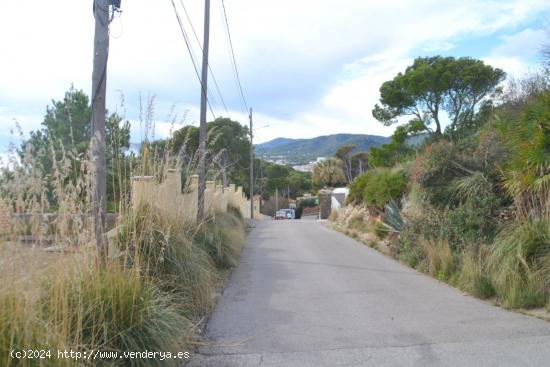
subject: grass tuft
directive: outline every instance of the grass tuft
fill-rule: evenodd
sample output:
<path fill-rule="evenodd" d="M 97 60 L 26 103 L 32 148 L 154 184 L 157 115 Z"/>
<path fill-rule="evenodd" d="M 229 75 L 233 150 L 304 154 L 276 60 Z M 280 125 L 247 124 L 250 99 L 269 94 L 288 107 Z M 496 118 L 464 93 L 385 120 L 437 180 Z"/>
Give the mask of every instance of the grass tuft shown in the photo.
<path fill-rule="evenodd" d="M 217 266 L 222 269 L 226 269 L 235 266 L 236 264 L 244 242 L 244 221 L 237 215 L 234 212 L 230 211 L 226 213 L 215 213 L 213 217 L 208 221 L 204 225 L 194 239 L 194 245 L 206 251 Z"/>
<path fill-rule="evenodd" d="M 173 351 L 182 350 L 191 328 L 190 322 L 184 317 L 169 295 L 161 291 L 150 282 L 143 279 L 136 269 L 126 269 L 116 263 L 103 267 L 77 268 L 68 272 L 49 284 L 42 301 L 44 317 L 48 331 L 64 337 L 64 344 L 70 349 L 88 353 L 93 350 L 112 351 Z M 133 359 L 132 365 L 140 366 L 161 365 L 162 361 L 149 359 Z M 101 362 L 109 365 L 111 361 L 106 360 Z"/>
<path fill-rule="evenodd" d="M 466 251 L 460 258 L 461 262 L 458 283 L 459 287 L 477 297 L 482 299 L 486 299 L 495 296 L 495 290 L 491 283 L 487 269 L 487 258 L 489 255 L 489 249 L 485 246 L 481 246 L 479 247 L 474 247 Z"/>
<path fill-rule="evenodd" d="M 449 280 L 455 269 L 455 262 L 451 248 L 447 240 L 443 239 L 433 239 L 421 238 L 420 242 L 425 256 L 425 262 L 427 271 L 430 275 L 434 276 L 439 280 L 444 281 Z"/>
<path fill-rule="evenodd" d="M 540 259 L 547 259 L 550 252 L 550 227 L 546 219 L 525 219 L 513 223 L 496 237 L 488 263 L 491 280 L 499 297 L 503 299 L 506 307 L 515 308 L 528 308 L 544 306 L 548 299 L 548 279 L 545 279 L 545 262 Z"/>

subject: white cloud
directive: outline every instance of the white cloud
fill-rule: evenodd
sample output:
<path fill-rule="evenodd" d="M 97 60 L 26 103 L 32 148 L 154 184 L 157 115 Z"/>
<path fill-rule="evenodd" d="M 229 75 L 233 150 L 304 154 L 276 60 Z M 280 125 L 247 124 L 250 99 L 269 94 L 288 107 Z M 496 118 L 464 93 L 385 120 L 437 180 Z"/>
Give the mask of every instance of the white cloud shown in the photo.
<path fill-rule="evenodd" d="M 519 27 L 531 17 L 549 10 L 550 6 L 545 0 L 465 0 L 458 2 L 451 0 L 395 0 L 383 1 L 348 0 L 341 2 L 330 0 L 281 0 L 274 2 L 247 0 L 225 0 L 243 85 L 249 104 L 258 112 L 256 120 L 269 122 L 270 127 L 259 131 L 258 136 L 266 140 L 278 136 L 306 137 L 335 132 L 355 132 L 387 134 L 392 132 L 372 119 L 371 110 L 378 97 L 378 86 L 409 63 L 414 49 L 423 52 L 450 50 L 457 40 Z M 0 33 L 10 36 L 0 38 L 0 48 L 7 51 L 0 61 L 0 106 L 11 108 L 0 112 L 0 125 L 29 111 L 42 111 L 52 98 L 59 99 L 72 83 L 88 92 L 90 88 L 93 33 L 91 6 L 88 2 L 65 0 L 52 1 L 26 0 L 0 2 Z M 125 92 L 129 118 L 135 121 L 138 115 L 137 100 L 139 91 L 157 93 L 157 114 L 163 118 L 173 103 L 190 110 L 189 121 L 198 121 L 199 86 L 169 1 L 157 2 L 135 0 L 122 2 L 123 14 L 112 23 L 108 88 L 110 110 L 118 104 L 118 90 Z M 247 123 L 247 117 L 239 106 L 223 31 L 219 0 L 212 1 L 211 63 L 232 117 Z M 521 70 L 524 66 L 524 55 L 519 46 L 532 43 L 538 31 L 526 30 L 503 40 L 503 46 L 485 59 L 508 70 Z M 185 1 L 197 32 L 202 37 L 202 1 Z M 156 135 L 169 134 L 169 124 L 159 122 Z M 43 116 L 36 120 L 20 119 L 25 128 L 34 128 Z M 212 87 L 216 115 L 222 114 L 222 109 Z M 192 31 L 188 29 L 196 54 L 199 54 Z M 133 136 L 139 137 L 139 127 L 133 126 Z"/>
<path fill-rule="evenodd" d="M 519 77 L 528 73 L 531 68 L 529 64 L 519 57 L 508 57 L 496 55 L 491 55 L 493 56 L 484 57 L 483 60 L 486 63 L 494 67 L 498 67 L 506 72 L 508 76 L 514 76 Z"/>
<path fill-rule="evenodd" d="M 490 53 L 504 56 L 519 57 L 517 56 L 528 57 L 535 56 L 540 53 L 541 48 L 548 42 L 549 35 L 548 31 L 541 29 L 530 29 L 528 28 L 518 33 L 510 35 L 505 35 L 501 37 L 503 43 L 494 49 Z"/>
<path fill-rule="evenodd" d="M 5 168 L 12 169 L 17 166 L 20 162 L 19 156 L 18 155 L 13 153 L 13 152 L 4 151 L 0 151 L 0 168 Z"/>
<path fill-rule="evenodd" d="M 422 50 L 426 52 L 441 52 L 448 51 L 456 47 L 454 43 L 447 41 L 442 40 L 438 40 L 438 41 L 431 42 L 423 46 Z"/>
<path fill-rule="evenodd" d="M 22 138 L 28 138 L 31 131 L 37 130 L 40 128 L 43 116 L 32 114 L 21 114 L 20 111 L 14 111 L 8 108 L 0 109 L 0 149 L 7 146 L 10 142 L 15 143 L 19 143 Z"/>
<path fill-rule="evenodd" d="M 284 136 L 305 137 L 338 132 L 350 132 L 389 135 L 393 129 L 383 126 L 372 118 L 371 111 L 378 98 L 378 90 L 381 84 L 406 68 L 412 61 L 409 55 L 413 49 L 420 48 L 424 51 L 444 51 L 455 47 L 449 39 L 468 36 L 472 34 L 487 35 L 504 27 L 513 27 L 546 5 L 541 1 L 519 2 L 480 2 L 465 1 L 460 4 L 445 2 L 434 5 L 431 1 L 411 2 L 398 1 L 382 4 L 354 3 L 347 8 L 357 16 L 347 14 L 352 20 L 361 18 L 356 14 L 370 14 L 359 24 L 349 24 L 343 28 L 356 31 L 350 37 L 340 41 L 334 37 L 342 37 L 343 32 L 336 29 L 339 25 L 337 21 L 323 22 L 323 15 L 314 19 L 328 27 L 325 34 L 312 36 L 313 42 L 324 42 L 325 47 L 317 46 L 323 50 L 316 57 L 322 61 L 324 57 L 331 57 L 354 48 L 365 50 L 363 56 L 357 52 L 358 58 L 341 66 L 338 80 L 333 81 L 315 103 L 305 106 L 305 112 L 292 114 L 280 129 L 273 129 L 271 137 Z M 510 72 L 523 69 L 524 65 L 521 55 L 514 58 L 492 58 L 490 62 Z M 300 58 L 307 59 L 309 52 L 300 50 L 300 44 L 312 45 L 303 41 L 302 36 L 294 37 L 285 34 L 287 27 L 283 27 L 282 40 L 299 40 L 299 44 L 292 48 L 295 52 L 291 60 L 300 62 Z M 307 30 L 295 34 L 307 36 L 319 30 L 306 20 L 303 25 Z M 322 2 L 320 8 L 331 13 L 329 4 Z M 331 54 L 325 54 L 325 50 L 336 50 Z M 372 39 L 385 41 L 376 43 Z"/>
<path fill-rule="evenodd" d="M 533 67 L 530 59 L 535 58 L 539 54 L 541 49 L 548 39 L 548 34 L 546 30 L 542 29 L 532 29 L 528 28 L 514 34 L 501 36 L 501 44 L 491 50 L 487 56 L 483 58 L 485 62 L 493 66 L 501 68 L 510 75 L 519 77 L 530 72 Z"/>

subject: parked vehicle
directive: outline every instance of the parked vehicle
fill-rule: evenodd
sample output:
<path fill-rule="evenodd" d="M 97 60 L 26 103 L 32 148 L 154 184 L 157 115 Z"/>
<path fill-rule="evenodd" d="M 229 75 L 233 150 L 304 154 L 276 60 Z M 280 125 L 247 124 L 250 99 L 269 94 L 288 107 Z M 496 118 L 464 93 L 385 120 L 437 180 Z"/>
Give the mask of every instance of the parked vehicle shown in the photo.
<path fill-rule="evenodd" d="M 295 217 L 295 209 L 291 208 L 289 209 L 284 209 L 287 215 L 287 218 L 290 219 L 295 219 L 296 215 Z"/>
<path fill-rule="evenodd" d="M 295 219 L 295 209 L 281 209 L 276 212 L 275 218 L 276 220 L 285 219 Z"/>
<path fill-rule="evenodd" d="M 275 215 L 274 219 L 276 220 L 287 219 L 287 215 L 285 211 L 283 210 L 278 210 Z"/>

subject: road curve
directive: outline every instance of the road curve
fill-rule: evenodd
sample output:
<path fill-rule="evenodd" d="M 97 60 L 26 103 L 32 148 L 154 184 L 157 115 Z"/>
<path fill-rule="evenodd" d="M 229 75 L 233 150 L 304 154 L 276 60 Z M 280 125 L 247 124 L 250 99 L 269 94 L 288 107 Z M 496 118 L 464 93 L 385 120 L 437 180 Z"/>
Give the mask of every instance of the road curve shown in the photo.
<path fill-rule="evenodd" d="M 489 305 L 407 267 L 349 238 L 326 227 L 320 221 L 266 221 L 259 223 L 249 235 L 242 257 L 214 311 L 207 328 L 207 336 L 211 344 L 201 349 L 201 354 L 193 358 L 190 365 L 203 367 L 250 366 L 497 366 L 550 366 L 550 323 Z"/>

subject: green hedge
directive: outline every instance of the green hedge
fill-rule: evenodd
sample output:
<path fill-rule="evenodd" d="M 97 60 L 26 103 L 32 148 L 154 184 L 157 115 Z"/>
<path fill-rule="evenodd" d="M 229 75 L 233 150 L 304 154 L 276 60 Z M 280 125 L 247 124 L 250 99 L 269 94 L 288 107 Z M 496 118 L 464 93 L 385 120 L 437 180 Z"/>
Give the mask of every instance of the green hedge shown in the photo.
<path fill-rule="evenodd" d="M 402 196 L 407 186 L 408 179 L 405 173 L 400 169 L 378 168 L 369 171 L 355 179 L 349 186 L 350 190 L 348 198 L 348 202 L 358 203 L 362 202 L 370 206 L 374 206 L 381 209 L 392 199 L 397 200 Z"/>

